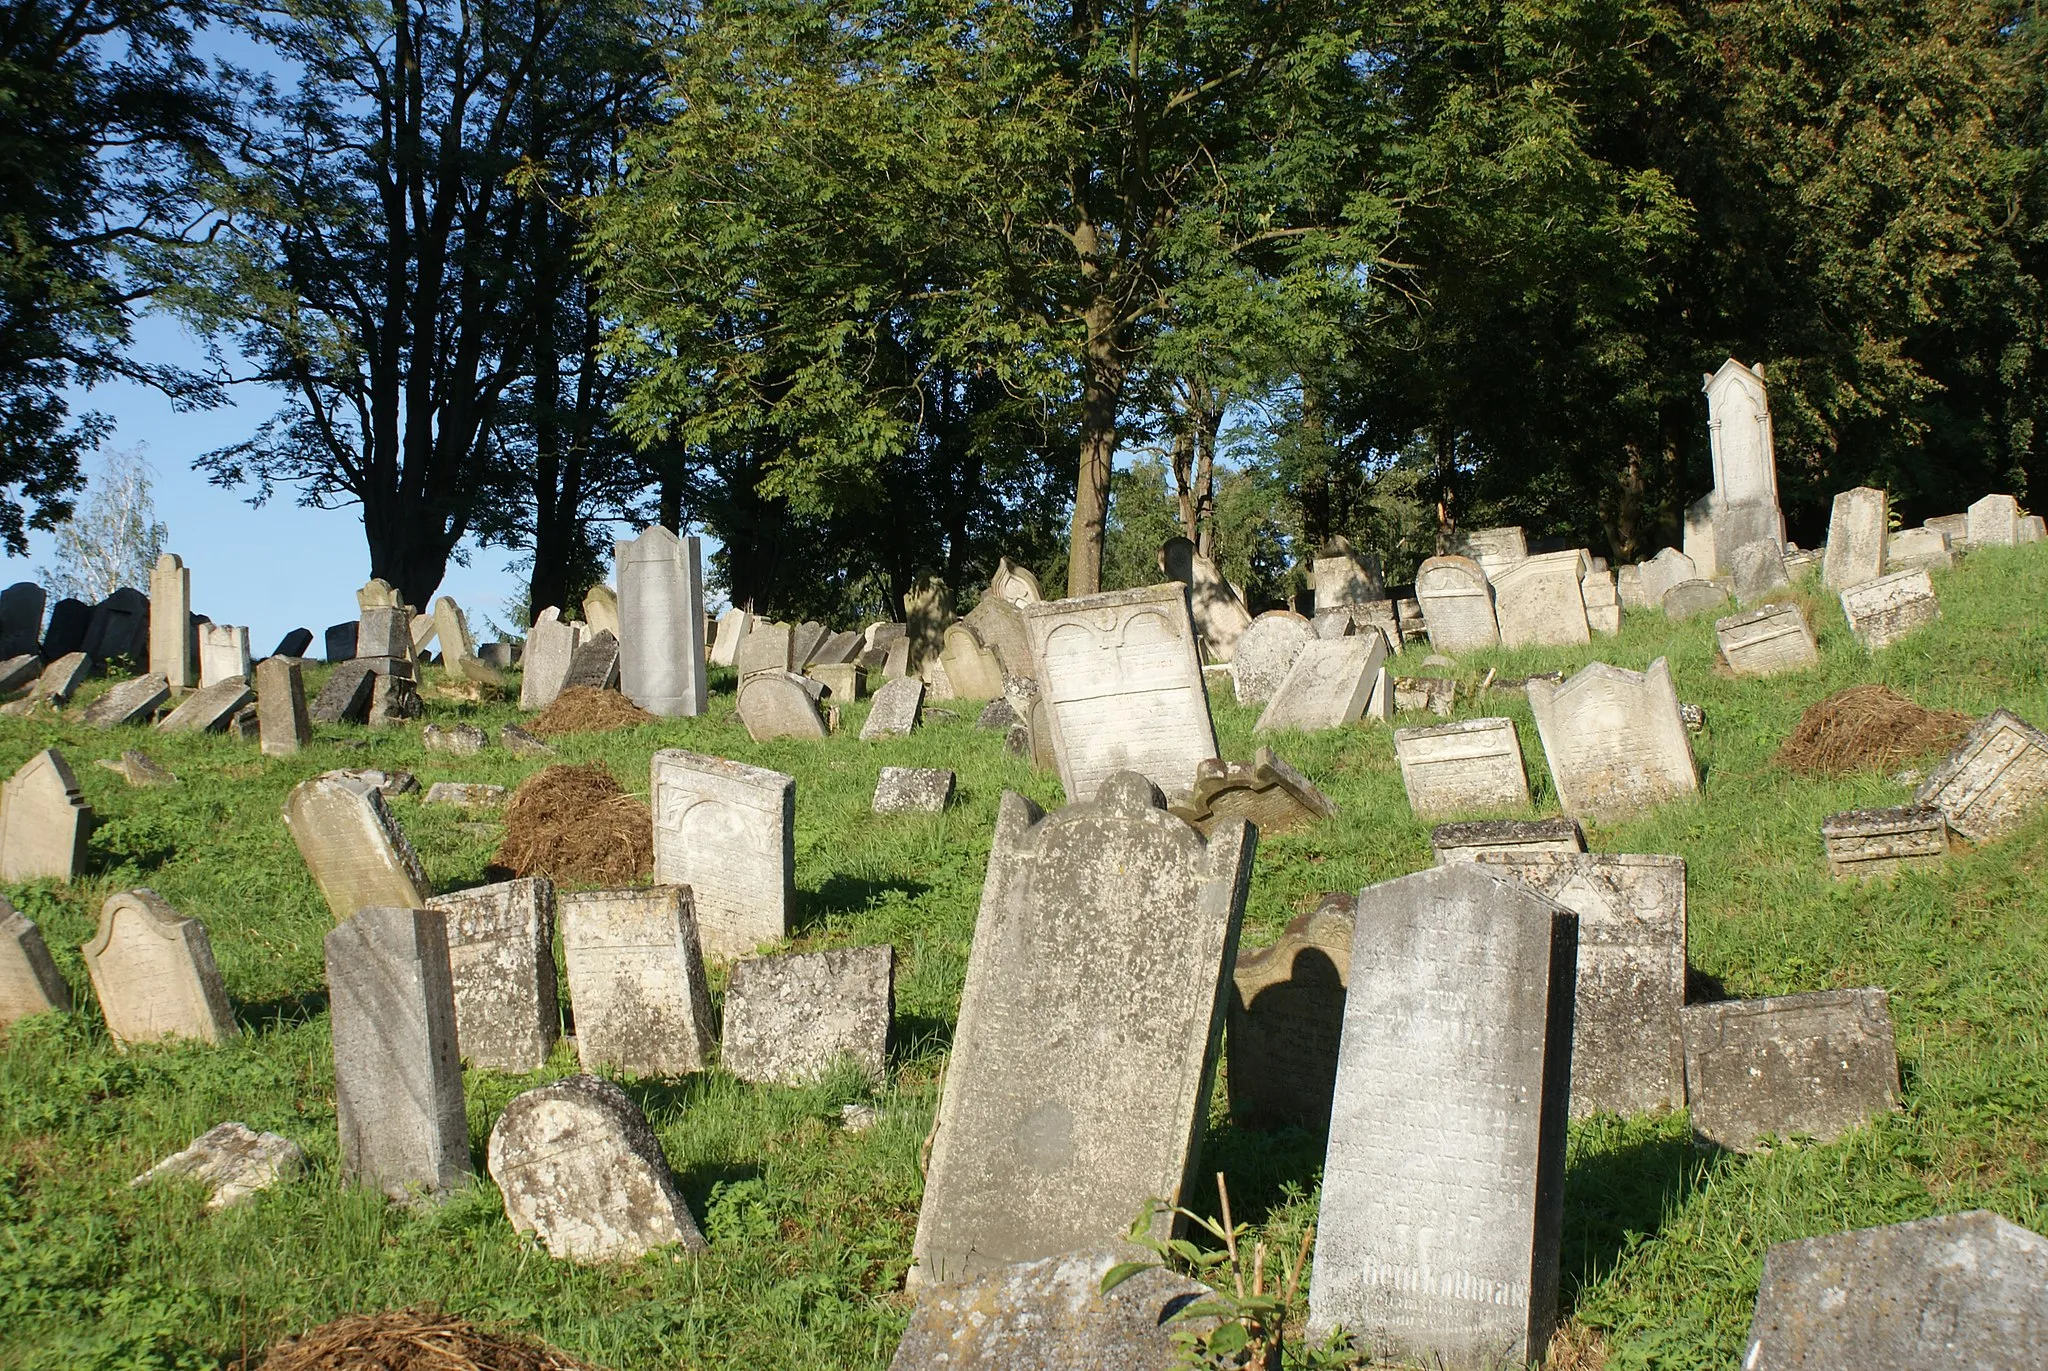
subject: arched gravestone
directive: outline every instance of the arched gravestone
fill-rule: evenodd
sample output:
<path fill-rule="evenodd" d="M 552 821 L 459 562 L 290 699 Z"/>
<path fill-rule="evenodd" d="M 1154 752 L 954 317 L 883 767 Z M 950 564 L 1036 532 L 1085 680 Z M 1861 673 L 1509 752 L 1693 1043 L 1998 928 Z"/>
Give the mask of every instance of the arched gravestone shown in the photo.
<path fill-rule="evenodd" d="M 705 955 L 716 961 L 752 954 L 757 946 L 787 937 L 794 909 L 794 777 L 712 756 L 670 748 L 655 753 L 651 762 L 654 838 L 654 881 L 690 887 Z"/>
<path fill-rule="evenodd" d="M 1491 586 L 1479 564 L 1470 558 L 1445 556 L 1426 559 L 1417 572 L 1416 592 L 1432 645 L 1442 652 L 1454 653 L 1491 647 L 1500 641 Z"/>
<path fill-rule="evenodd" d="M 84 960 L 110 1034 L 120 1047 L 177 1037 L 215 1044 L 235 1035 L 236 1028 L 203 924 L 181 915 L 159 895 L 145 888 L 116 893 L 103 903 L 96 937 L 83 948 Z"/>
<path fill-rule="evenodd" d="M 1343 1020 L 1350 951 L 1355 928 L 1355 897 L 1341 892 L 1325 896 L 1317 909 L 1293 918 L 1273 946 L 1239 954 L 1233 974 L 1234 990 L 1230 1006 L 1226 1077 L 1232 1116 L 1259 1127 L 1293 1124 L 1317 1133 L 1328 1127 Z"/>
<path fill-rule="evenodd" d="M 1781 552 L 1787 536 L 1778 494 L 1772 425 L 1762 366 L 1748 367 L 1729 357 L 1718 371 L 1702 379 L 1709 410 L 1709 432 L 1715 487 L 1705 501 L 1712 546 L 1712 565 L 1699 565 L 1699 574 L 1707 578 L 1731 569 L 1735 550 L 1753 542 L 1766 542 Z"/>
<path fill-rule="evenodd" d="M 735 711 L 755 743 L 779 739 L 819 740 L 829 735 L 826 723 L 816 704 L 823 684 L 790 672 L 763 672 L 745 678 L 737 694 Z"/>
<path fill-rule="evenodd" d="M 1697 793 L 1698 783 L 1689 739 L 1666 659 L 1659 657 L 1641 674 L 1596 661 L 1560 685 L 1543 678 L 1531 678 L 1526 689 L 1561 807 L 1567 815 L 1600 817 L 1628 814 Z"/>
<path fill-rule="evenodd" d="M 0 659 L 38 653 L 46 598 L 44 590 L 34 582 L 18 582 L 0 592 Z"/>

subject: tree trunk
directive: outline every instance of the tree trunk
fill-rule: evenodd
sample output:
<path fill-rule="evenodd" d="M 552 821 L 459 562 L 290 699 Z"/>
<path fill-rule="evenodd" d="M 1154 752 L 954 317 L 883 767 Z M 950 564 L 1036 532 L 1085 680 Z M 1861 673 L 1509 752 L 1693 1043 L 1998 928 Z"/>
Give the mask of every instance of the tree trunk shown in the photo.
<path fill-rule="evenodd" d="M 1189 413 L 1184 409 L 1182 421 L 1176 425 L 1170 459 L 1179 516 L 1184 536 L 1192 543 L 1198 543 L 1199 527 L 1195 486 L 1195 437 L 1189 422 Z"/>
<path fill-rule="evenodd" d="M 1195 435 L 1196 461 L 1194 484 L 1194 521 L 1197 532 L 1190 535 L 1199 554 L 1213 562 L 1215 558 L 1215 515 L 1214 470 L 1215 448 L 1222 417 L 1223 404 L 1220 393 L 1204 390 L 1204 404 L 1198 410 Z"/>
<path fill-rule="evenodd" d="M 1448 424 L 1440 422 L 1433 431 L 1434 479 L 1437 495 L 1435 511 L 1437 519 L 1437 555 L 1449 555 L 1456 546 L 1459 514 L 1456 497 L 1456 437 Z"/>
<path fill-rule="evenodd" d="M 1110 480 L 1117 442 L 1116 421 L 1125 375 L 1114 306 L 1105 294 L 1090 302 L 1085 315 L 1087 335 L 1084 353 L 1078 480 L 1070 531 L 1069 596 L 1093 595 L 1100 592 Z"/>

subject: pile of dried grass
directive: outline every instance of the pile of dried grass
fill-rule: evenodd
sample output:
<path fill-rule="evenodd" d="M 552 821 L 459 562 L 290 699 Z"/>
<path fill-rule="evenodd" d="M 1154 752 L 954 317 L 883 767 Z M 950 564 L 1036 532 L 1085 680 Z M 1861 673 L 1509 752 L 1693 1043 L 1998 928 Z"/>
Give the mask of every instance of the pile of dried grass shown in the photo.
<path fill-rule="evenodd" d="M 626 793 L 602 763 L 577 766 L 555 764 L 529 777 L 516 788 L 504 817 L 506 836 L 494 861 L 517 877 L 544 876 L 557 881 L 620 885 L 639 881 L 652 871 L 652 817 L 648 805 Z"/>
<path fill-rule="evenodd" d="M 591 687 L 574 687 L 563 692 L 527 725 L 528 731 L 540 737 L 554 737 L 569 734 L 606 731 L 656 722 L 656 716 L 642 709 L 616 691 Z"/>
<path fill-rule="evenodd" d="M 1928 710 L 1882 685 L 1868 685 L 1843 690 L 1811 706 L 1773 759 L 1779 765 L 1804 774 L 1837 775 L 1864 768 L 1887 771 L 1931 753 L 1952 749 L 1974 725 L 1969 715 Z"/>
<path fill-rule="evenodd" d="M 598 1371 L 590 1365 L 527 1339 L 485 1333 L 464 1320 L 426 1309 L 349 1316 L 276 1344 L 261 1363 L 244 1363 L 249 1371 Z"/>

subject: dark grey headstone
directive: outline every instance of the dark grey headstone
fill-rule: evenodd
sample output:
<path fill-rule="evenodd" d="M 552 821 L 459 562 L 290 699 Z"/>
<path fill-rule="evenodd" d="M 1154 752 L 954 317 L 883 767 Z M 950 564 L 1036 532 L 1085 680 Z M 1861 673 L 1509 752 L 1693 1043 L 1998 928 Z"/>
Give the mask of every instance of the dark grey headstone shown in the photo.
<path fill-rule="evenodd" d="M 69 654 L 83 650 L 91 613 L 91 607 L 76 599 L 66 598 L 58 601 L 53 608 L 44 634 L 42 653 L 46 660 L 52 661 Z"/>
<path fill-rule="evenodd" d="M 1825 1143 L 1897 1106 L 1898 1069 L 1886 995 L 1882 989 L 1849 989 L 1745 1001 L 1728 1001 L 1687 1006 L 1683 1012 L 1686 1081 L 1692 1127 L 1699 1139 L 1736 1151 L 1752 1151 L 1767 1137 L 1810 1136 Z"/>
<path fill-rule="evenodd" d="M 82 649 L 100 663 L 124 661 L 139 669 L 148 666 L 149 598 L 139 591 L 123 586 L 92 608 Z"/>
<path fill-rule="evenodd" d="M 366 719 L 376 679 L 368 664 L 344 661 L 335 667 L 310 707 L 309 716 L 314 724 L 333 724 L 343 722 L 362 723 Z"/>
<path fill-rule="evenodd" d="M 616 690 L 619 684 L 619 645 L 615 636 L 608 631 L 600 631 L 576 647 L 562 686 L 564 690 L 582 687 Z"/>
<path fill-rule="evenodd" d="M 357 650 L 359 626 L 358 621 L 353 620 L 333 625 L 326 629 L 324 645 L 326 659 L 331 663 L 345 662 L 354 659 Z"/>
<path fill-rule="evenodd" d="M 276 657 L 303 658 L 311 645 L 313 636 L 311 630 L 301 627 L 292 630 L 283 637 L 270 655 Z"/>
<path fill-rule="evenodd" d="M 0 658 L 10 658 L 22 655 L 39 655 L 39 646 L 47 593 L 34 582 L 18 582 L 0 592 Z"/>

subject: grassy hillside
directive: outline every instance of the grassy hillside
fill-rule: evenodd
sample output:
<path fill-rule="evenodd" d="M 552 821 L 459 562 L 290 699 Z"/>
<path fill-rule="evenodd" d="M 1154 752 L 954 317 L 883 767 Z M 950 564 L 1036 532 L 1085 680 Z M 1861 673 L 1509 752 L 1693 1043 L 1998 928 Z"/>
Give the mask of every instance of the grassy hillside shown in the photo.
<path fill-rule="evenodd" d="M 297 759 L 263 759 L 249 743 L 0 719 L 0 769 L 60 746 L 101 818 L 94 871 L 73 886 L 9 886 L 7 896 L 41 926 L 83 1010 L 24 1022 L 0 1039 L 0 1367 L 212 1367 L 341 1314 L 431 1301 L 479 1321 L 523 1329 L 613 1368 L 885 1366 L 908 1310 L 901 1288 L 921 1188 L 917 1162 L 955 1012 L 997 798 L 1005 787 L 1057 804 L 1059 784 L 1009 757 L 964 704 L 903 741 L 860 743 L 861 703 L 827 743 L 753 745 L 735 721 L 726 678 L 707 717 L 561 741 L 562 761 L 604 761 L 630 790 L 645 793 L 650 753 L 685 745 L 796 775 L 799 948 L 891 941 L 899 952 L 894 1073 L 880 1093 L 851 1077 L 804 1090 L 752 1087 L 718 1072 L 673 1082 L 626 1082 L 648 1112 L 711 1246 L 705 1256 L 589 1271 L 554 1262 L 510 1230 L 489 1180 L 431 1212 L 410 1212 L 339 1184 L 320 940 L 332 922 L 280 821 L 287 790 L 332 766 L 408 768 L 421 778 L 514 783 L 543 764 L 496 749 L 468 758 L 422 751 L 417 732 L 329 728 Z M 1944 620 L 1873 660 L 1855 644 L 1829 596 L 1805 589 L 1823 655 L 1815 670 L 1759 683 L 1714 674 L 1711 623 L 1631 613 L 1621 636 L 1581 649 L 1469 655 L 1461 678 L 1670 657 L 1682 698 L 1705 707 L 1702 800 L 1587 831 L 1593 850 L 1681 854 L 1689 863 L 1692 966 L 1737 997 L 1873 984 L 1890 991 L 1904 1078 L 1903 1112 L 1840 1142 L 1745 1158 L 1695 1153 L 1682 1116 L 1575 1124 L 1567 1179 L 1564 1296 L 1574 1354 L 1611 1367 L 1731 1367 L 1737 1361 L 1765 1247 L 1788 1238 L 1981 1206 L 2048 1231 L 2047 903 L 2036 872 L 2048 858 L 2048 823 L 1890 886 L 1840 887 L 1827 877 L 1817 827 L 1831 811 L 1904 801 L 1908 787 L 1877 773 L 1824 781 L 1785 774 L 1770 759 L 1807 705 L 1847 685 L 1883 681 L 1927 706 L 1980 715 L 1999 705 L 2046 724 L 2048 545 L 1980 553 L 1937 580 Z M 1261 842 L 1245 941 L 1263 943 L 1322 892 L 1384 881 L 1429 865 L 1428 826 L 1410 816 L 1384 728 L 1281 738 L 1276 747 L 1343 807 L 1313 832 Z M 147 884 L 205 924 L 244 1032 L 231 1045 L 114 1052 L 90 999 L 79 951 L 108 892 Z M 145 1167 L 226 1118 L 292 1136 L 313 1156 L 309 1175 L 236 1211 L 204 1217 L 192 1189 L 126 1186 Z M 1313 1216 L 1320 1138 L 1242 1132 L 1219 1107 L 1205 1143 L 1208 1168 L 1228 1171 L 1237 1208 L 1289 1239 Z M 439 890 L 481 883 L 497 828 L 411 795 L 391 802 Z M 945 816 L 875 818 L 867 801 L 883 764 L 953 767 L 959 799 Z M 565 1049 L 535 1077 L 467 1073 L 474 1155 L 506 1100 L 575 1066 Z M 1514 718 L 1544 813 L 1555 809 L 1526 702 L 1499 692 L 1460 702 L 1458 715 Z M 180 777 L 175 787 L 136 790 L 92 762 L 138 745 Z M 1212 702 L 1225 755 L 1249 757 L 1254 717 L 1225 688 Z M 430 703 L 430 719 L 498 728 L 517 711 Z M 879 1127 L 854 1135 L 837 1127 L 840 1105 L 863 1098 L 882 1106 Z"/>

